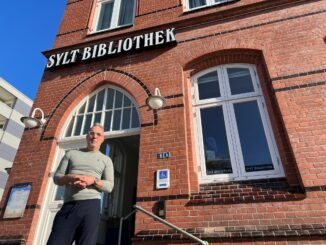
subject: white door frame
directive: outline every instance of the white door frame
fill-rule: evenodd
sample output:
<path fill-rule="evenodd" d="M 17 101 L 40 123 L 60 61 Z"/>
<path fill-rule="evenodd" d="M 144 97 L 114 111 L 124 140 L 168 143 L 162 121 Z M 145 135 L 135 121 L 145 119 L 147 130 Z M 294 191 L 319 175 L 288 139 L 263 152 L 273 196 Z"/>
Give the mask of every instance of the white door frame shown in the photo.
<path fill-rule="evenodd" d="M 45 245 L 46 243 L 52 227 L 52 220 L 54 215 L 53 212 L 57 212 L 61 207 L 63 205 L 63 201 L 54 201 L 55 196 L 58 186 L 54 184 L 53 180 L 53 176 L 56 169 L 58 165 L 66 150 L 74 148 L 86 148 L 86 136 L 80 136 L 70 140 L 66 139 L 59 141 L 55 150 L 55 154 L 53 160 L 51 169 L 46 189 L 43 203 L 41 207 L 39 218 L 34 239 L 33 240 L 33 245 Z M 106 134 L 105 139 L 117 138 L 141 134 L 139 128 L 132 130 L 128 130 L 128 132 L 122 131 L 120 133 L 116 131 L 115 133 L 110 135 Z M 53 216 L 51 218 L 51 213 Z"/>
<path fill-rule="evenodd" d="M 60 209 L 64 201 L 53 201 L 57 190 L 58 186 L 54 184 L 53 179 L 54 172 L 65 152 L 65 150 L 69 149 L 73 147 L 78 149 L 78 146 L 82 147 L 86 147 L 86 141 L 83 143 L 74 141 L 69 144 L 65 143 L 66 144 L 58 144 L 55 151 L 55 155 L 53 161 L 46 189 L 43 203 L 41 207 L 39 219 L 37 227 L 35 236 L 33 240 L 33 244 L 36 245 L 46 244 L 50 232 L 48 224 L 52 222 L 51 217 L 51 213 L 56 212 Z"/>

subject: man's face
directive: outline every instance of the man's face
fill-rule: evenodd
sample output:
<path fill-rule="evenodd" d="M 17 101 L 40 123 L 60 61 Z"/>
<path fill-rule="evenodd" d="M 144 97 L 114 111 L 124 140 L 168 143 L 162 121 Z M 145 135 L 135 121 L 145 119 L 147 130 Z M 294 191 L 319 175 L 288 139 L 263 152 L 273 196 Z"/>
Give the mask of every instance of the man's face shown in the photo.
<path fill-rule="evenodd" d="M 87 135 L 86 140 L 87 138 L 87 146 L 89 150 L 99 150 L 102 143 L 103 143 L 104 139 L 104 132 L 102 128 L 98 126 L 93 126 L 95 127 L 92 127 Z"/>

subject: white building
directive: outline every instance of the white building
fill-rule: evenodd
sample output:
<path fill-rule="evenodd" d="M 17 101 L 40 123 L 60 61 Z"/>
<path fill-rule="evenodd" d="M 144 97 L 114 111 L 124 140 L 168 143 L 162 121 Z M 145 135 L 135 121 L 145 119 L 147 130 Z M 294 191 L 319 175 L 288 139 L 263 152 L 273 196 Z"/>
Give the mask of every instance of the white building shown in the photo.
<path fill-rule="evenodd" d="M 24 126 L 20 119 L 23 116 L 28 116 L 33 103 L 33 101 L 29 98 L 0 77 L 0 201 L 7 181 L 8 176 L 8 172 L 12 166 L 17 150 L 19 146 L 22 134 L 24 130 Z"/>

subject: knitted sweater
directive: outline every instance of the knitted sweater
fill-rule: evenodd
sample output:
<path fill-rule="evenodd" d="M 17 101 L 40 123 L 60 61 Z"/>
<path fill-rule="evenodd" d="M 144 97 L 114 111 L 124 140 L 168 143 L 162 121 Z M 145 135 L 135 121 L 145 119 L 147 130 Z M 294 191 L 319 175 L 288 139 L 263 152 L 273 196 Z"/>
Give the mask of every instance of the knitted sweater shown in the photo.
<path fill-rule="evenodd" d="M 54 181 L 57 185 L 58 178 L 66 174 L 70 174 L 85 175 L 96 177 L 102 180 L 103 184 L 102 190 L 97 189 L 95 186 L 89 186 L 83 190 L 72 185 L 66 185 L 65 188 L 64 198 L 64 202 L 83 200 L 94 199 L 101 199 L 101 190 L 108 193 L 112 191 L 114 184 L 114 171 L 113 164 L 110 158 L 99 151 L 95 152 L 84 150 L 69 150 L 62 159 L 55 173 L 54 177 Z"/>

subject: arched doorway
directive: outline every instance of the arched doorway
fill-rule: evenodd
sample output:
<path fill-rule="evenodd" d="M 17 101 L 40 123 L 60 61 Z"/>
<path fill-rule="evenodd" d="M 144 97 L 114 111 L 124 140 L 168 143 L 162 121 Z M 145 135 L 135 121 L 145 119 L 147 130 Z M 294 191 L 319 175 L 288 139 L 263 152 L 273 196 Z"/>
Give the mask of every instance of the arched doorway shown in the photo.
<path fill-rule="evenodd" d="M 102 195 L 101 210 L 101 221 L 98 236 L 98 245 L 117 244 L 120 218 L 125 216 L 131 212 L 136 197 L 138 166 L 139 138 L 140 123 L 138 109 L 134 100 L 126 91 L 114 86 L 107 85 L 98 89 L 82 100 L 69 117 L 63 129 L 62 135 L 58 141 L 57 149 L 52 168 L 51 175 L 52 176 L 66 150 L 75 149 L 81 149 L 86 147 L 85 136 L 93 123 L 101 123 L 105 131 L 105 140 L 101 147 L 101 152 L 111 157 L 114 166 L 115 186 L 112 193 Z M 64 187 L 55 186 L 51 177 L 48 184 L 45 196 L 45 201 L 42 207 L 36 235 L 33 244 L 42 245 L 46 243 L 51 230 L 54 217 L 57 212 L 63 204 L 63 197 Z M 134 231 L 134 217 L 132 217 L 123 224 L 123 239 L 122 244 L 129 244 Z"/>

